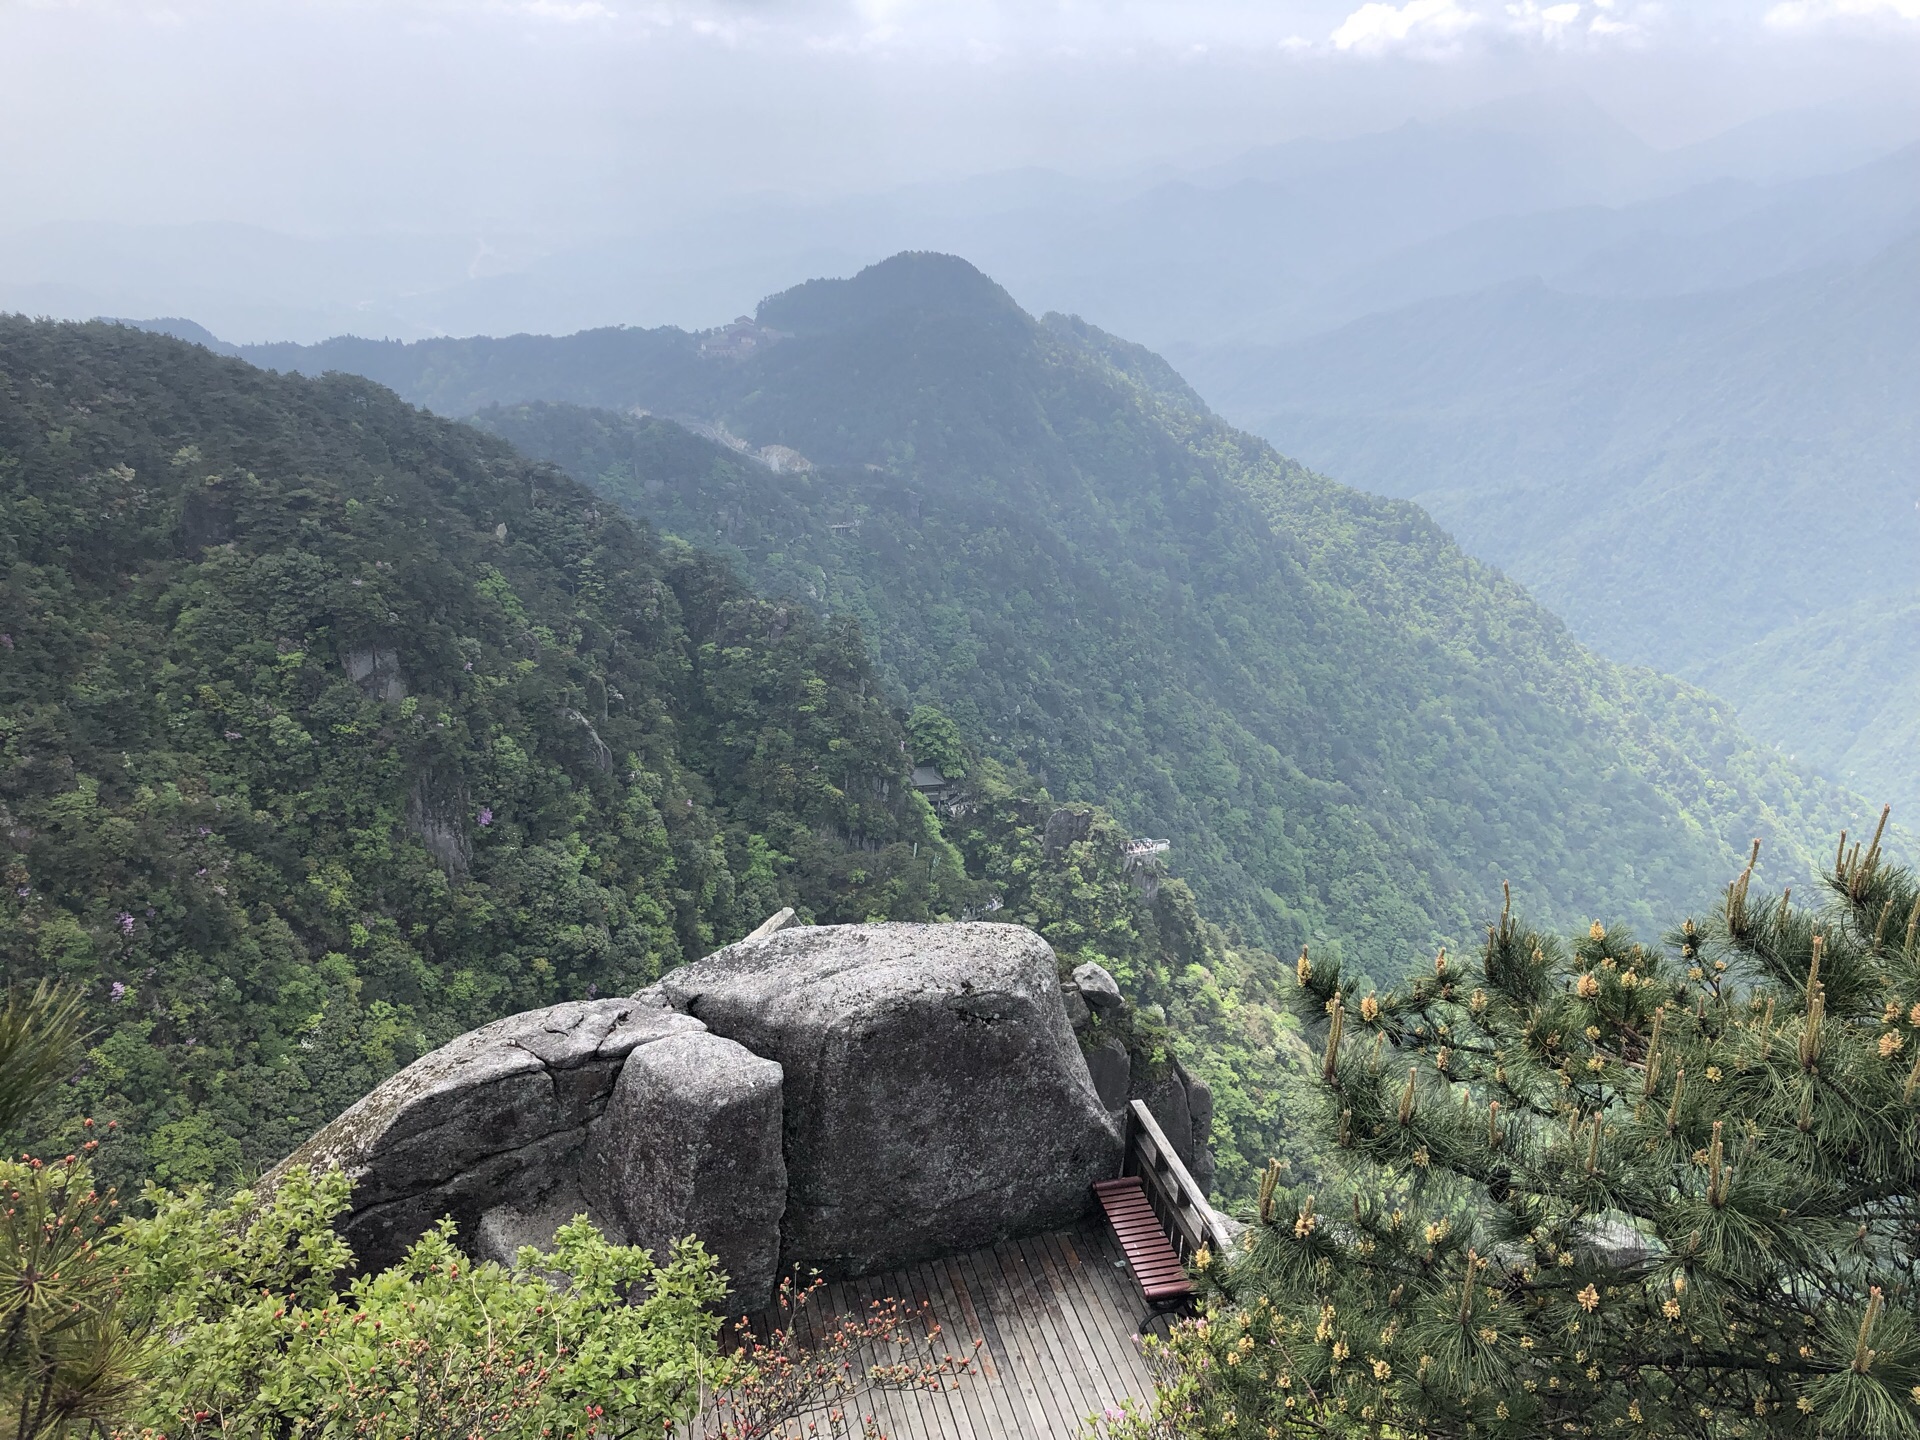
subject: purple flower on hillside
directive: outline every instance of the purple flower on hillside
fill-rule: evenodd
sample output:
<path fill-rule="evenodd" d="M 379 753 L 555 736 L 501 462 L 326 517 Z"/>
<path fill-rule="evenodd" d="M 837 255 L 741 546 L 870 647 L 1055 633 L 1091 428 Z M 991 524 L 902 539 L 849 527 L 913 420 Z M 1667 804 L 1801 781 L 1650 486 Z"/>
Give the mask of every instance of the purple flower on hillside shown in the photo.
<path fill-rule="evenodd" d="M 473 669 L 473 662 L 467 661 L 464 665 L 464 670 L 470 673 Z"/>
<path fill-rule="evenodd" d="M 490 826 L 494 817 L 494 813 L 490 807 L 483 806 L 479 811 L 477 817 L 477 823 L 482 827 Z"/>
<path fill-rule="evenodd" d="M 134 916 L 130 913 L 122 911 L 117 917 L 117 923 L 123 935 L 132 935 L 136 923 Z"/>
<path fill-rule="evenodd" d="M 229 740 L 236 740 L 242 737 L 240 732 L 229 730 L 224 732 L 224 737 Z"/>
<path fill-rule="evenodd" d="M 10 633 L 0 632 L 0 646 L 4 646 L 8 651 L 12 651 L 15 647 L 15 643 L 13 638 Z"/>
<path fill-rule="evenodd" d="M 123 1002 L 127 988 L 124 982 L 113 981 L 110 988 L 110 998 L 112 1003 L 118 1003 Z"/>
<path fill-rule="evenodd" d="M 29 897 L 31 893 L 31 887 L 23 885 L 18 887 L 16 892 L 18 897 L 24 899 Z"/>
<path fill-rule="evenodd" d="M 589 999 L 597 997 L 597 982 L 590 982 L 587 988 L 587 994 Z"/>
<path fill-rule="evenodd" d="M 210 836 L 212 832 L 210 827 L 200 826 L 197 833 L 202 838 Z"/>

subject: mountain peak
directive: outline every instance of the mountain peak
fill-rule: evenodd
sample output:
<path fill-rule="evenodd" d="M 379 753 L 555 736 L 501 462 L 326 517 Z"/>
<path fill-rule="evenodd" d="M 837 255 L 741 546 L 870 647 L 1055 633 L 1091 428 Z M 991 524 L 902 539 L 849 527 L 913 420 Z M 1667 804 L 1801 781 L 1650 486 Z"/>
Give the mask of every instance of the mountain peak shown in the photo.
<path fill-rule="evenodd" d="M 98 317 L 103 323 L 120 325 L 139 330 L 167 336 L 203 346 L 217 354 L 236 357 L 240 352 L 237 347 L 222 340 L 203 326 L 190 319 L 174 316 L 146 319 L 134 319 L 102 316 Z"/>
<path fill-rule="evenodd" d="M 761 301 L 756 318 L 761 326 L 796 334 L 817 334 L 863 325 L 898 314 L 1026 316 L 1002 287 L 961 257 L 930 251 L 905 251 L 870 266 L 848 279 L 814 279 Z"/>

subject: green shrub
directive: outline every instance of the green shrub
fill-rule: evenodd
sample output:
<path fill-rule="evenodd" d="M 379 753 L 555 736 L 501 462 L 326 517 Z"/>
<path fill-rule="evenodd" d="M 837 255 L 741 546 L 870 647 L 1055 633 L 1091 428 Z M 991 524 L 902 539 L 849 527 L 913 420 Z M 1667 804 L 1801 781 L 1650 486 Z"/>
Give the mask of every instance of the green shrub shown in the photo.
<path fill-rule="evenodd" d="M 711 1257 L 690 1238 L 657 1263 L 646 1250 L 610 1244 L 584 1216 L 561 1228 L 549 1253 L 524 1247 L 512 1266 L 473 1262 L 455 1248 L 451 1221 L 422 1236 L 398 1266 L 349 1279 L 352 1254 L 330 1225 L 348 1202 L 350 1184 L 338 1171 L 315 1176 L 296 1168 L 264 1195 L 243 1191 L 216 1205 L 205 1191 L 146 1193 L 153 1215 L 123 1224 L 129 1302 L 167 1342 L 153 1353 L 150 1379 L 134 1417 L 138 1429 L 151 1436 L 400 1437 L 655 1435 L 693 1412 L 702 1386 L 726 1369 L 715 1355 L 724 1280 Z"/>

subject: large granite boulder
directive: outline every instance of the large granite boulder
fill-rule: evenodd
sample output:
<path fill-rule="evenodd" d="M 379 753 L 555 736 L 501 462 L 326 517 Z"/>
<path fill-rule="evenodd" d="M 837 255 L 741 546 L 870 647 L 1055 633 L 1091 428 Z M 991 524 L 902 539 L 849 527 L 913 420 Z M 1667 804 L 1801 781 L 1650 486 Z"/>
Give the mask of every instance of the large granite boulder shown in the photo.
<path fill-rule="evenodd" d="M 382 1084 L 277 1166 L 266 1186 L 293 1164 L 342 1168 L 356 1183 L 343 1231 L 363 1269 L 387 1267 L 443 1215 L 454 1217 L 462 1246 L 483 1259 L 511 1260 L 521 1245 L 549 1246 L 558 1226 L 584 1211 L 612 1239 L 660 1250 L 689 1233 L 699 1236 L 730 1275 L 732 1310 L 761 1309 L 788 1268 L 854 1276 L 1068 1222 L 1085 1210 L 1091 1182 L 1118 1174 L 1122 1131 L 1097 1092 L 1067 1018 L 1052 952 L 1034 932 L 1007 924 L 786 927 L 783 915 L 752 936 L 632 997 L 565 1004 L 508 1018 L 456 1039 Z M 1125 1091 L 1124 1072 L 1106 1085 Z"/>
<path fill-rule="evenodd" d="M 781 1229 L 781 1267 L 853 1276 L 1066 1223 L 1085 1211 L 1092 1182 L 1118 1174 L 1122 1133 L 1096 1093 L 1063 1008 L 1054 953 L 1024 926 L 977 923 L 928 926 L 901 924 L 793 928 L 737 944 L 666 976 L 650 993 L 784 1069 L 787 1205 Z"/>
<path fill-rule="evenodd" d="M 459 1037 L 384 1082 L 305 1143 L 264 1179 L 269 1186 L 288 1166 L 341 1167 L 356 1183 L 343 1231 L 363 1269 L 390 1265 L 441 1216 L 451 1214 L 469 1242 L 481 1233 L 483 1216 L 500 1207 L 536 1215 L 553 1192 L 570 1186 L 567 1198 L 592 1213 L 602 1209 L 579 1183 L 591 1126 L 603 1114 L 626 1058 L 638 1047 L 704 1029 L 696 1019 L 647 1001 L 625 998 L 569 1003 L 515 1015 Z"/>
<path fill-rule="evenodd" d="M 1091 1078 L 1102 1103 L 1109 1111 L 1124 1112 L 1128 1104 L 1132 1059 L 1127 1047 L 1117 1038 L 1110 1036 L 1084 1054 Z"/>
<path fill-rule="evenodd" d="M 782 1066 L 757 1056 L 736 1042 L 710 1033 L 677 1034 L 635 1050 L 627 1060 L 609 1101 L 589 1161 L 605 1173 L 591 1188 L 606 1193 L 629 1241 L 661 1253 L 677 1239 L 694 1233 L 717 1258 L 730 1280 L 729 1306 L 737 1312 L 757 1311 L 769 1305 L 780 1274 L 779 1233 L 789 1191 L 783 1151 Z"/>

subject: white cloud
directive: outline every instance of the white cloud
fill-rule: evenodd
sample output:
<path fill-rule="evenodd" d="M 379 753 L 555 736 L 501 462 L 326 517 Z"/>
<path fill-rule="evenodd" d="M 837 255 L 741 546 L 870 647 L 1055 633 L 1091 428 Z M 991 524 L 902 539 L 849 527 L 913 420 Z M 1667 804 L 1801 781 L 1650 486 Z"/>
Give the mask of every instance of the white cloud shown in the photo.
<path fill-rule="evenodd" d="M 1521 3 L 1507 4 L 1508 28 L 1514 33 L 1550 43 L 1560 43 L 1566 40 L 1580 19 L 1584 7 L 1579 3 L 1558 3 L 1542 6 L 1534 0 L 1521 0 Z"/>
<path fill-rule="evenodd" d="M 1920 0 L 1786 0 L 1770 8 L 1765 17 L 1766 25 L 1776 29 L 1790 30 L 1846 21 L 1881 21 L 1920 22 Z"/>
<path fill-rule="evenodd" d="M 1350 13 L 1329 37 L 1337 50 L 1376 53 L 1395 48 L 1445 48 L 1478 23 L 1481 17 L 1452 0 L 1409 0 L 1399 7 L 1386 3 L 1367 3 Z"/>
<path fill-rule="evenodd" d="M 529 0 L 522 12 L 534 18 L 570 23 L 614 18 L 615 12 L 597 0 L 578 0 L 575 4 L 568 0 Z"/>

